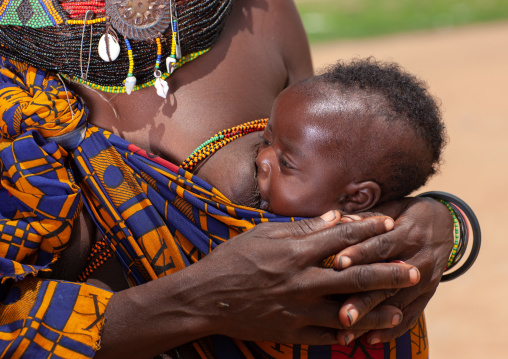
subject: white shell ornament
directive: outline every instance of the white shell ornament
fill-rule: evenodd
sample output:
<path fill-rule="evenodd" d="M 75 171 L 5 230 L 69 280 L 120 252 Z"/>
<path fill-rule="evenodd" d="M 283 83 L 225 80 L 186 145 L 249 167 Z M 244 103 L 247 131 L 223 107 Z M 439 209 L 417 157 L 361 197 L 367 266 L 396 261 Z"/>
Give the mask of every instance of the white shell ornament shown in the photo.
<path fill-rule="evenodd" d="M 176 59 L 172 57 L 168 56 L 166 59 L 166 65 L 168 73 L 172 74 L 175 68 L 176 63 Z"/>
<path fill-rule="evenodd" d="M 154 85 L 157 91 L 157 95 L 163 98 L 166 98 L 168 91 L 169 87 L 167 82 L 159 77 L 156 80 Z"/>
<path fill-rule="evenodd" d="M 125 87 L 126 93 L 130 95 L 132 91 L 136 84 L 136 77 L 132 76 L 130 76 L 125 79 Z"/>
<path fill-rule="evenodd" d="M 120 46 L 118 42 L 115 37 L 110 34 L 104 34 L 101 38 L 98 45 L 98 52 L 100 57 L 106 62 L 115 61 L 118 57 L 120 53 Z M 109 48 L 109 55 L 108 57 L 107 44 Z M 105 42 L 108 41 L 108 44 Z"/>

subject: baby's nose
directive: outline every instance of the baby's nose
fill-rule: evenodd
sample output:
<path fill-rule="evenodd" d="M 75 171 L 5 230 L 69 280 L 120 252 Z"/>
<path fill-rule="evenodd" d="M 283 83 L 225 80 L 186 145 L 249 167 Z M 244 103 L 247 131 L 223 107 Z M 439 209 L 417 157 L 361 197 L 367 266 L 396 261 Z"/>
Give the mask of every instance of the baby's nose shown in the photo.
<path fill-rule="evenodd" d="M 265 178 L 269 176 L 271 171 L 270 150 L 270 148 L 265 148 L 259 152 L 257 157 L 256 160 L 256 164 L 258 168 L 258 177 Z"/>

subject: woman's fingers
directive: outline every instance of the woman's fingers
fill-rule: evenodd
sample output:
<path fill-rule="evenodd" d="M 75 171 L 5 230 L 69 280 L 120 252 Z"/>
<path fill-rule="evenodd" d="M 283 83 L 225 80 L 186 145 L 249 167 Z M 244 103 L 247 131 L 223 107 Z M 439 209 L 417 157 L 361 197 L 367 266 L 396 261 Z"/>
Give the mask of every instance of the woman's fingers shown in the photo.
<path fill-rule="evenodd" d="M 382 216 L 377 216 L 363 220 L 345 223 L 332 227 L 326 229 L 317 233 L 313 236 L 308 238 L 307 244 L 320 262 L 325 258 L 336 254 L 345 248 L 365 241 L 370 238 L 378 236 L 392 230 L 394 226 L 394 221 L 390 217 Z"/>
<path fill-rule="evenodd" d="M 303 289 L 311 289 L 315 296 L 320 296 L 327 295 L 366 292 L 384 289 L 398 289 L 412 286 L 419 282 L 420 275 L 417 267 L 402 263 L 375 263 L 375 264 L 355 266 L 342 271 L 336 271 L 332 269 L 314 268 L 309 268 L 306 274 L 300 278 L 299 286 Z M 366 293 L 367 298 L 372 294 Z"/>
<path fill-rule="evenodd" d="M 429 250 L 433 260 L 437 258 L 436 264 L 441 268 L 442 261 L 446 262 L 453 243 L 453 224 L 445 206 L 438 202 L 422 198 L 414 198 L 388 203 L 381 209 L 387 213 L 392 213 L 393 207 L 398 211 L 402 210 L 395 222 L 395 229 L 378 235 L 365 241 L 351 246 L 338 253 L 334 262 L 334 268 L 343 269 L 353 265 L 371 263 L 387 260 L 395 259 L 407 261 L 412 258 L 429 257 Z"/>
<path fill-rule="evenodd" d="M 284 239 L 290 237 L 295 237 L 295 238 L 308 235 L 336 225 L 341 221 L 341 215 L 339 211 L 331 210 L 319 217 L 304 219 L 299 221 L 284 223 L 265 223 L 258 225 L 249 231 L 248 231 L 241 235 L 244 236 L 248 233 L 258 232 L 259 236 L 275 239 Z"/>
<path fill-rule="evenodd" d="M 421 325 L 423 329 L 425 326 L 422 315 L 424 309 L 431 297 L 431 295 L 427 294 L 420 297 L 405 308 L 403 310 L 403 317 L 400 324 L 392 328 L 370 331 L 365 336 L 365 340 L 372 345 L 380 342 L 387 342 L 402 335 L 409 329 L 417 325 Z"/>
<path fill-rule="evenodd" d="M 398 240 L 401 239 L 400 230 L 397 228 L 390 232 L 380 234 L 360 243 L 352 245 L 339 253 L 334 260 L 334 268 L 341 270 L 357 264 L 364 264 L 377 262 L 396 257 L 408 244 L 401 245 Z"/>
<path fill-rule="evenodd" d="M 366 314 L 399 291 L 399 289 L 393 289 L 389 290 L 379 290 L 356 294 L 352 295 L 343 303 L 339 313 L 339 318 L 342 324 L 347 327 L 350 327 L 354 325 Z M 398 313 L 402 314 L 399 309 Z"/>
<path fill-rule="evenodd" d="M 389 331 L 401 324 L 404 318 L 401 310 L 396 307 L 388 305 L 377 306 L 362 318 L 356 321 L 352 328 L 344 330 L 339 330 L 337 338 L 340 345 L 348 345 L 353 340 L 358 338 L 365 333 L 370 331 L 370 328 L 377 327 L 381 329 L 372 331 L 374 340 L 379 339 L 385 339 L 384 336 L 388 336 Z M 381 335 L 376 336 L 377 332 Z M 372 342 L 374 345 L 376 342 Z"/>

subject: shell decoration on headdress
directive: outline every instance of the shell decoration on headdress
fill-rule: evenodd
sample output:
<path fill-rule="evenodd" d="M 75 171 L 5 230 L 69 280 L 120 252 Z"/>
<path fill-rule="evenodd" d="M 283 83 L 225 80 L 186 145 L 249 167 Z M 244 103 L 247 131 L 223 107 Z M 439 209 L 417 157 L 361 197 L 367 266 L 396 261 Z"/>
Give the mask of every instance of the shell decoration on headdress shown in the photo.
<path fill-rule="evenodd" d="M 69 79 L 102 91 L 117 93 L 128 92 L 155 85 L 159 94 L 164 97 L 167 92 L 166 80 L 174 70 L 208 51 L 217 39 L 232 8 L 233 0 L 3 0 L 0 6 L 0 57 L 23 62 L 35 67 L 58 72 Z"/>

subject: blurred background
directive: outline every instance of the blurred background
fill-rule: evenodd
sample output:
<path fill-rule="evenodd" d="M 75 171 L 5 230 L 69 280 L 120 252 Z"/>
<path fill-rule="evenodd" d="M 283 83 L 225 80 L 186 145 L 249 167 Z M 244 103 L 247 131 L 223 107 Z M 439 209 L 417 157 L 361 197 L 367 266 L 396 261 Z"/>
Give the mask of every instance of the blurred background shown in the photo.
<path fill-rule="evenodd" d="M 508 111 L 508 0 L 295 0 L 310 39 L 314 65 L 316 70 L 339 59 L 373 56 L 380 60 L 394 61 L 427 82 L 432 93 L 441 100 L 443 115 L 448 129 L 449 143 L 445 150 L 441 173 L 433 178 L 421 191 L 440 190 L 456 194 L 467 202 L 477 214 L 482 230 L 483 240 L 481 252 L 473 268 L 463 276 L 453 281 L 441 284 L 426 310 L 431 359 L 467 358 L 507 359 L 508 330 L 503 327 L 508 321 L 508 256 L 508 233 L 502 226 L 508 213 L 508 193 L 505 187 L 508 183 Z"/>

